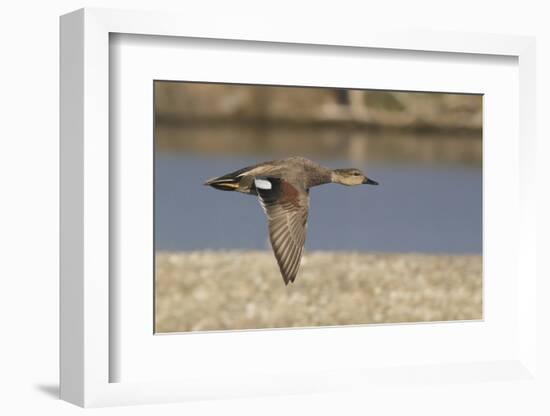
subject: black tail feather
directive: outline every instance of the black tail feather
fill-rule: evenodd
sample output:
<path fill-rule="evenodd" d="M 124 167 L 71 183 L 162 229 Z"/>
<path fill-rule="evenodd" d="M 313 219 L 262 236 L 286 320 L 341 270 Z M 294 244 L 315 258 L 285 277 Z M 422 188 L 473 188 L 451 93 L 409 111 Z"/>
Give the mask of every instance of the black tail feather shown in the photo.
<path fill-rule="evenodd" d="M 204 185 L 210 186 L 216 189 L 227 191 L 235 191 L 239 186 L 239 181 L 235 179 L 231 178 L 225 178 L 222 177 L 218 178 L 214 178 L 209 180 L 204 183 Z"/>

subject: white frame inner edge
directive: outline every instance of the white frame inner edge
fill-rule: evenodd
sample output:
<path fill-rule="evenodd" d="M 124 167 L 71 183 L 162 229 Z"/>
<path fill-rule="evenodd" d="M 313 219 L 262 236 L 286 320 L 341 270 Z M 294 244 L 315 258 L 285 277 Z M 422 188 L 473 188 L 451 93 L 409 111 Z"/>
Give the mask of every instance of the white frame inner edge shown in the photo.
<path fill-rule="evenodd" d="M 327 34 L 321 28 L 303 33 L 296 29 L 259 24 L 239 25 L 239 33 L 234 33 L 235 26 L 222 20 L 212 25 L 204 26 L 190 16 L 159 13 L 85 9 L 63 16 L 61 20 L 61 355 L 61 398 L 82 406 L 96 406 L 190 400 L 197 398 L 233 397 L 289 393 L 330 391 L 368 384 L 406 382 L 411 379 L 438 382 L 443 378 L 475 382 L 481 379 L 471 376 L 476 372 L 505 374 L 507 379 L 532 379 L 536 374 L 536 268 L 534 163 L 535 119 L 535 46 L 533 38 L 478 34 L 414 32 L 385 32 L 369 29 L 359 37 L 352 33 Z M 517 58 L 519 71 L 519 94 L 506 96 L 518 99 L 517 114 L 510 114 L 512 125 L 520 129 L 512 133 L 518 146 L 510 177 L 506 184 L 510 189 L 511 209 L 518 214 L 517 237 L 507 253 L 515 257 L 513 275 L 522 277 L 508 283 L 508 289 L 516 291 L 514 302 L 518 310 L 506 315 L 515 334 L 500 352 L 495 350 L 495 361 L 467 362 L 465 357 L 456 364 L 441 356 L 441 363 L 411 361 L 415 367 L 371 367 L 367 373 L 361 369 L 329 367 L 318 373 L 305 366 L 294 373 L 285 371 L 247 380 L 232 372 L 218 374 L 213 369 L 205 368 L 205 376 L 170 381 L 147 376 L 147 381 L 140 381 L 135 377 L 125 377 L 125 367 L 119 377 L 119 382 L 110 382 L 110 369 L 129 357 L 123 349 L 120 355 L 110 352 L 109 311 L 120 307 L 109 296 L 109 276 L 114 263 L 109 258 L 110 201 L 109 142 L 109 33 L 171 36 L 176 37 L 276 42 L 285 50 L 285 44 L 347 46 L 400 50 L 499 55 Z M 257 337 L 259 343 L 286 332 L 298 334 L 304 331 L 254 331 L 243 334 L 248 337 Z M 308 331 L 312 337 L 341 337 L 342 328 Z M 398 325 L 404 331 L 427 331 L 428 325 Z M 154 336 L 149 337 L 156 340 L 191 338 L 183 336 Z M 486 325 L 489 321 L 486 315 L 483 322 L 464 323 L 459 325 Z M 504 152 L 503 161 L 514 155 Z M 500 159 L 495 156 L 490 160 L 497 165 Z M 128 371 L 132 371 L 133 363 L 130 356 Z M 380 326 L 381 333 L 392 326 Z M 484 200 L 488 190 L 484 187 Z"/>
<path fill-rule="evenodd" d="M 249 380 L 288 371 L 297 374 L 358 367 L 370 369 L 383 367 L 441 363 L 507 360 L 514 356 L 516 327 L 515 288 L 517 284 L 516 229 L 509 219 L 519 217 L 517 188 L 502 180 L 504 176 L 517 177 L 517 59 L 512 57 L 358 48 L 279 44 L 254 42 L 129 35 L 121 34 L 111 38 L 110 112 L 111 258 L 111 355 L 111 382 L 140 382 L 186 378 L 217 377 L 221 374 L 246 374 Z M 218 333 L 153 336 L 153 274 L 153 163 L 153 81 L 158 80 L 321 86 L 482 93 L 484 104 L 484 208 L 486 212 L 484 223 L 484 320 L 451 324 L 395 325 L 347 326 L 314 330 L 224 331 Z M 501 239 L 499 231 L 506 228 L 511 238 Z"/>

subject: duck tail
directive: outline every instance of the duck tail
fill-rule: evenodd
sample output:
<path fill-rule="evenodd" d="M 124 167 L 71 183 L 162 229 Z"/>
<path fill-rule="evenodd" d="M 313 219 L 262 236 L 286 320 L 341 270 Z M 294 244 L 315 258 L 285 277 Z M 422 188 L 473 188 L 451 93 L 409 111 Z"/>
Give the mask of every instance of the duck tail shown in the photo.
<path fill-rule="evenodd" d="M 213 178 L 206 181 L 204 185 L 213 187 L 213 188 L 226 191 L 236 191 L 239 187 L 239 180 L 234 178 L 222 177 L 216 177 L 218 178 Z"/>

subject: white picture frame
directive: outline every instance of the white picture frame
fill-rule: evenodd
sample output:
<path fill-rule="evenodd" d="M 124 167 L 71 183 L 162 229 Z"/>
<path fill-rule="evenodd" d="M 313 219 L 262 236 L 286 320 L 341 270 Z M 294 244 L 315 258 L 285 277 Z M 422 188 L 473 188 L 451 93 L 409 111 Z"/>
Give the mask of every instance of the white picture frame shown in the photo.
<path fill-rule="evenodd" d="M 535 190 L 529 178 L 534 177 L 535 44 L 533 38 L 503 35 L 384 31 L 369 29 L 358 35 L 354 33 L 327 34 L 320 28 L 306 32 L 251 22 L 238 26 L 224 20 L 205 26 L 185 15 L 100 9 L 83 9 L 61 17 L 61 340 L 61 398 L 84 407 L 191 400 L 198 398 L 246 397 L 258 395 L 290 394 L 366 388 L 375 389 L 380 385 L 409 383 L 413 380 L 426 384 L 459 380 L 474 383 L 487 379 L 537 383 L 536 345 L 535 260 Z M 514 261 L 517 290 L 514 294 L 516 307 L 510 317 L 517 327 L 509 341 L 515 346 L 500 354 L 495 351 L 496 360 L 465 358 L 456 363 L 443 356 L 440 363 L 403 362 L 401 368 L 387 365 L 364 372 L 344 366 L 324 370 L 325 378 L 311 369 L 304 368 L 294 373 L 282 368 L 279 373 L 268 372 L 264 378 L 249 379 L 229 371 L 219 372 L 205 368 L 204 376 L 157 378 L 145 381 L 124 381 L 113 370 L 122 358 L 112 344 L 121 328 L 112 322 L 117 309 L 115 293 L 121 289 L 109 279 L 118 265 L 110 250 L 114 220 L 112 202 L 116 197 L 111 175 L 117 168 L 113 163 L 110 135 L 114 134 L 109 123 L 111 86 L 109 59 L 111 34 L 120 34 L 255 42 L 261 48 L 262 42 L 276 43 L 282 51 L 292 44 L 317 46 L 328 45 L 335 50 L 362 48 L 432 52 L 439 54 L 467 54 L 474 60 L 477 55 L 495 55 L 517 58 L 519 102 L 517 115 L 519 144 L 518 164 L 510 181 L 519 186 L 512 193 L 520 220 Z M 278 337 L 283 331 L 247 333 L 248 341 Z M 429 325 L 401 326 L 404 331 L 430 331 Z M 328 329 L 314 335 L 326 339 L 342 335 Z M 209 343 L 219 342 L 211 336 Z"/>

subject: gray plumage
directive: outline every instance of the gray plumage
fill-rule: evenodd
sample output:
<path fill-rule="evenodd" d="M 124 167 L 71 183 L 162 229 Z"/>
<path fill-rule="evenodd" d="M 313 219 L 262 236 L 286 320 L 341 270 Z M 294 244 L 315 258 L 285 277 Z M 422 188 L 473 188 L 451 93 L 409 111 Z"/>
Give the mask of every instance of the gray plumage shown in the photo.
<path fill-rule="evenodd" d="M 338 183 L 350 186 L 362 184 L 370 184 L 377 185 L 378 183 L 368 178 L 357 169 L 341 169 L 331 170 L 302 157 L 291 157 L 286 159 L 264 162 L 235 171 L 225 175 L 208 180 L 205 184 L 219 190 L 234 191 L 252 195 L 257 195 L 268 219 L 270 241 L 285 284 L 294 281 L 298 272 L 305 242 L 307 219 L 309 208 L 309 188 L 328 183 Z"/>

